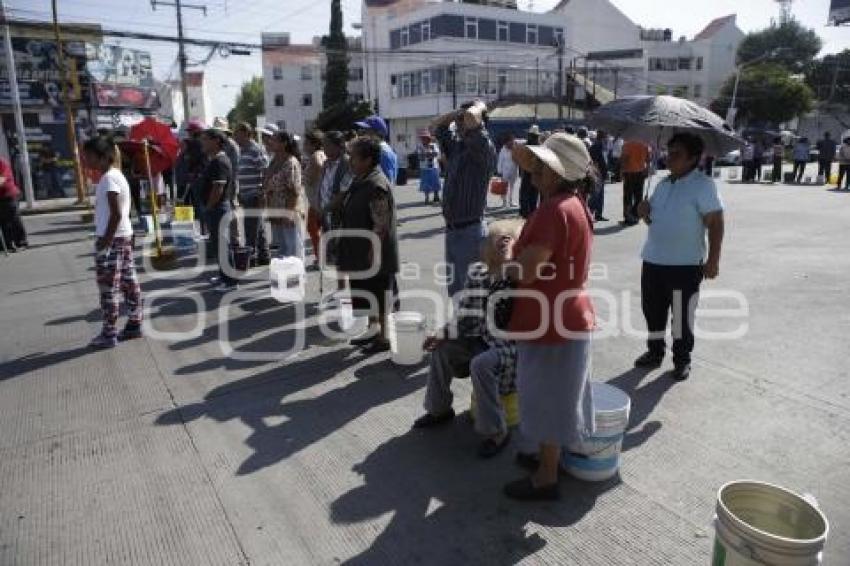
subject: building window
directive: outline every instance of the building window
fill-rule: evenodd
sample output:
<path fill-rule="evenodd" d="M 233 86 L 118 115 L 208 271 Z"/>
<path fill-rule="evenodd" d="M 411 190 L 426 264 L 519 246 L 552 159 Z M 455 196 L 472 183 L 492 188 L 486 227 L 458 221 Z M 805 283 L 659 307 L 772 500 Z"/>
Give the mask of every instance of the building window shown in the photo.
<path fill-rule="evenodd" d="M 526 72 L 526 94 L 529 96 L 535 96 L 538 94 L 537 85 L 537 73 L 534 69 Z"/>
<path fill-rule="evenodd" d="M 401 96 L 406 98 L 411 96 L 411 83 L 409 74 L 404 74 L 401 78 Z"/>
<path fill-rule="evenodd" d="M 280 130 L 286 130 L 286 124 L 285 120 L 278 120 L 276 123 L 276 124 Z"/>
<path fill-rule="evenodd" d="M 678 58 L 649 58 L 649 71 L 674 71 L 678 70 L 679 60 Z"/>
<path fill-rule="evenodd" d="M 478 22 L 477 18 L 465 18 L 465 37 L 468 39 L 478 39 Z"/>
<path fill-rule="evenodd" d="M 409 45 L 409 27 L 405 27 L 401 29 L 401 39 L 400 39 L 402 48 L 403 47 Z"/>
<path fill-rule="evenodd" d="M 702 56 L 698 57 L 697 56 L 696 65 L 696 70 L 703 70 L 704 60 Z"/>
<path fill-rule="evenodd" d="M 509 26 L 507 22 L 503 21 L 498 21 L 497 28 L 497 40 L 501 42 L 505 42 L 509 41 Z"/>
<path fill-rule="evenodd" d="M 508 82 L 508 75 L 507 70 L 501 69 L 497 71 L 497 87 L 498 91 L 497 93 L 499 97 L 503 96 L 508 92 L 507 88 Z"/>
<path fill-rule="evenodd" d="M 302 106 L 307 107 L 312 106 L 313 101 L 311 93 L 307 93 L 302 95 Z"/>
<path fill-rule="evenodd" d="M 276 80 L 282 80 L 283 78 L 283 71 L 281 66 L 274 66 L 273 69 L 273 79 Z"/>
<path fill-rule="evenodd" d="M 560 46 L 564 44 L 564 30 L 559 28 L 560 29 L 556 29 L 554 33 L 555 43 L 556 46 Z"/>
<path fill-rule="evenodd" d="M 478 87 L 479 79 L 477 71 L 467 71 L 465 75 L 465 92 L 468 94 L 478 94 Z"/>
<path fill-rule="evenodd" d="M 431 70 L 426 70 L 421 72 L 421 88 L 422 94 L 431 94 Z"/>
<path fill-rule="evenodd" d="M 700 84 L 695 84 L 693 94 L 694 92 L 694 98 L 701 98 L 702 94 L 702 85 Z"/>
<path fill-rule="evenodd" d="M 422 42 L 430 41 L 431 37 L 431 26 L 430 21 L 422 22 L 421 26 Z"/>
<path fill-rule="evenodd" d="M 691 63 L 692 59 L 688 57 L 682 58 L 680 57 L 678 61 L 678 69 L 681 70 L 690 70 L 691 68 Z"/>
<path fill-rule="evenodd" d="M 538 44 L 538 29 L 537 25 L 528 24 L 526 28 L 526 43 L 534 45 Z"/>
<path fill-rule="evenodd" d="M 284 95 L 282 94 L 276 94 L 274 98 L 274 105 L 277 107 L 283 107 L 284 105 Z"/>
<path fill-rule="evenodd" d="M 313 76 L 313 70 L 311 66 L 302 66 L 301 69 L 301 79 L 304 80 L 312 80 Z"/>
<path fill-rule="evenodd" d="M 682 85 L 674 88 L 673 91 L 673 96 L 681 98 L 688 98 L 689 88 L 687 85 Z"/>

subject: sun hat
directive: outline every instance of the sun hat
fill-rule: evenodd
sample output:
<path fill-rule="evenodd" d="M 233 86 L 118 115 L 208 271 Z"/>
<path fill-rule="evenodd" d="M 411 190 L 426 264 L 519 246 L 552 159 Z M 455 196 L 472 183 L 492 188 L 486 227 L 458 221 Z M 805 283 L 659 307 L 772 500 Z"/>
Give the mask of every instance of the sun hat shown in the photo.
<path fill-rule="evenodd" d="M 220 130 L 228 134 L 232 134 L 232 131 L 227 120 L 221 117 L 216 117 L 213 122 L 212 127 Z"/>
<path fill-rule="evenodd" d="M 383 138 L 387 138 L 389 133 L 387 125 L 383 118 L 378 115 L 372 115 L 365 119 L 354 124 L 357 127 L 362 129 L 375 131 L 377 133 Z"/>
<path fill-rule="evenodd" d="M 592 161 L 586 146 L 584 142 L 575 136 L 563 133 L 557 133 L 548 137 L 546 141 L 541 146 L 516 145 L 513 154 L 515 160 L 523 170 L 530 171 L 535 167 L 535 158 L 551 169 L 559 176 L 568 181 L 577 181 L 585 178 L 588 174 Z"/>
<path fill-rule="evenodd" d="M 271 136 L 275 135 L 279 130 L 278 126 L 273 123 L 267 123 L 259 130 L 262 135 Z"/>
<path fill-rule="evenodd" d="M 541 133 L 539 126 L 537 124 L 533 124 L 528 130 L 528 134 L 538 135 L 538 137 Z"/>

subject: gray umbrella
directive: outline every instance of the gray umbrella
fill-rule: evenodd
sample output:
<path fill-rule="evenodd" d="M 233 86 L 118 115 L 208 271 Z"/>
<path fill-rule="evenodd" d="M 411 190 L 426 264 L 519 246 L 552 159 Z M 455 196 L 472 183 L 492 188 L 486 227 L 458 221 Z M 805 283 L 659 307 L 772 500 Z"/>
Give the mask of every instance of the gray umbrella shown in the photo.
<path fill-rule="evenodd" d="M 670 96 L 644 96 L 624 97 L 613 101 L 599 108 L 590 118 L 591 126 L 628 139 L 663 145 L 675 134 L 685 132 L 698 135 L 705 143 L 707 154 L 721 156 L 744 145 L 744 141 L 715 113 L 691 101 Z"/>

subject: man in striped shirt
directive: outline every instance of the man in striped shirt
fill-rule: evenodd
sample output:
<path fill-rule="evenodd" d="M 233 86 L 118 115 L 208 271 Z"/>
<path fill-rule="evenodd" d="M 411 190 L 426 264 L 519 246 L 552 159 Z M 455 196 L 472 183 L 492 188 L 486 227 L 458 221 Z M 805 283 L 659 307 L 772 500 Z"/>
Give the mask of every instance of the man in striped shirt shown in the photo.
<path fill-rule="evenodd" d="M 252 248 L 252 259 L 257 263 L 266 265 L 269 261 L 269 249 L 261 216 L 262 210 L 262 183 L 264 174 L 268 164 L 268 159 L 263 149 L 253 138 L 253 131 L 249 123 L 241 122 L 236 127 L 234 131 L 234 138 L 241 149 L 237 169 L 240 203 L 247 214 L 244 219 L 245 237 L 245 246 Z"/>
<path fill-rule="evenodd" d="M 489 180 L 495 171 L 496 152 L 486 128 L 486 105 L 479 100 L 462 106 L 459 111 L 454 111 L 438 118 L 432 124 L 447 162 L 446 177 L 443 189 L 443 214 L 446 224 L 445 248 L 446 262 L 450 267 L 448 293 L 451 297 L 463 288 L 469 266 L 479 260 L 482 240 L 486 235 L 486 225 L 484 220 Z M 450 128 L 453 121 L 455 125 L 454 132 Z"/>

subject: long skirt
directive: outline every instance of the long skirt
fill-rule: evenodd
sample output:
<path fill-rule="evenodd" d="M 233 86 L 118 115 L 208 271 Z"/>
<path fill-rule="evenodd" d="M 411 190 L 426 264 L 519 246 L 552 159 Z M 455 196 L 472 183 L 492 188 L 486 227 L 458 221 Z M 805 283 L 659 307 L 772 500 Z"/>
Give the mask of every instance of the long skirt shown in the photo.
<path fill-rule="evenodd" d="M 537 443 L 549 443 L 567 447 L 576 446 L 583 435 L 592 434 L 594 426 L 592 396 L 589 378 L 591 371 L 591 339 L 579 339 L 557 344 L 543 344 L 518 341 L 517 346 L 517 386 L 519 397 L 521 433 L 530 441 Z"/>
<path fill-rule="evenodd" d="M 441 189 L 441 184 L 439 172 L 438 168 L 425 168 L 420 171 L 420 178 L 419 191 L 428 194 L 439 192 Z"/>

